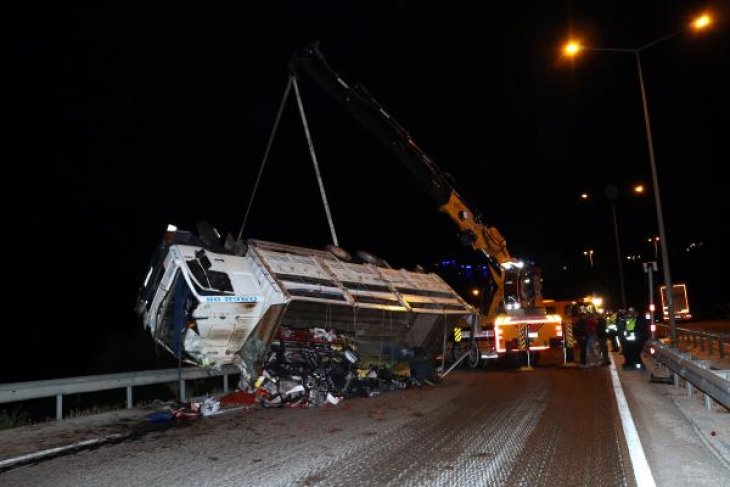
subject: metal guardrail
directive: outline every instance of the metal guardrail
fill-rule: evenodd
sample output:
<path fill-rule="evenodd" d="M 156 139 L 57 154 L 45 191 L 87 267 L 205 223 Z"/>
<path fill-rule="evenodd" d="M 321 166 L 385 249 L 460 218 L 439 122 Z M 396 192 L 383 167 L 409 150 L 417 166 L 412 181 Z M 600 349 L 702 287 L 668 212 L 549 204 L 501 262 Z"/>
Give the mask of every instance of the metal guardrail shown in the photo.
<path fill-rule="evenodd" d="M 713 352 L 713 343 L 716 342 L 721 359 L 725 357 L 726 349 L 730 344 L 730 334 L 722 334 L 710 333 L 703 331 L 676 327 L 677 334 L 680 341 L 685 341 L 694 347 L 698 347 L 704 352 L 706 347 L 709 354 Z M 656 323 L 658 327 L 670 329 L 669 325 Z"/>
<path fill-rule="evenodd" d="M 730 410 L 730 371 L 713 371 L 709 369 L 709 361 L 703 360 L 693 360 L 691 355 L 677 350 L 655 340 L 647 342 L 646 347 L 654 360 L 668 368 L 675 376 L 675 385 L 680 382 L 676 379 L 680 377 L 685 380 L 688 395 L 693 396 L 693 387 L 703 392 L 706 409 L 711 410 L 713 400 Z"/>
<path fill-rule="evenodd" d="M 149 385 L 179 382 L 180 400 L 184 401 L 186 397 L 186 381 L 191 380 L 222 376 L 224 393 L 228 393 L 228 376 L 240 374 L 240 370 L 231 364 L 218 369 L 187 368 L 177 369 L 165 369 L 73 377 L 47 380 L 0 384 L 0 404 L 56 396 L 56 420 L 63 420 L 63 395 L 95 392 L 126 388 L 126 407 L 130 410 L 133 406 L 133 387 Z"/>

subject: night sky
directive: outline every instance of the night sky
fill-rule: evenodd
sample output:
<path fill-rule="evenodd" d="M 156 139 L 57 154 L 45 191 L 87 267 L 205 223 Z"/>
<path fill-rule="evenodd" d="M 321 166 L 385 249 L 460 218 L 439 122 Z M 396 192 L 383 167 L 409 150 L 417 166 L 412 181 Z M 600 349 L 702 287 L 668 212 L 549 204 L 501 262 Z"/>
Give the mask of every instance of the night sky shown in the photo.
<path fill-rule="evenodd" d="M 652 185 L 636 66 L 631 54 L 587 52 L 573 63 L 561 58 L 559 48 L 571 33 L 588 46 L 635 48 L 684 27 L 706 7 L 717 21 L 704 33 L 684 32 L 642 53 L 674 282 L 686 282 L 694 314 L 717 315 L 728 308 L 728 219 L 727 180 L 730 90 L 729 3 L 680 1 L 429 2 L 400 0 L 375 2 L 243 2 L 223 7 L 200 4 L 32 7 L 12 18 L 12 56 L 4 77 L 11 155 L 6 160 L 6 236 L 16 244 L 5 254 L 11 268 L 3 344 L 18 352 L 2 381 L 169 365 L 169 359 L 145 337 L 132 310 L 151 255 L 169 222 L 191 231 L 199 220 L 208 220 L 222 233 L 238 233 L 286 81 L 288 59 L 297 48 L 318 39 L 327 58 L 352 80 L 360 82 L 410 131 L 419 145 L 454 179 L 491 225 L 501 229 L 513 256 L 532 259 L 542 267 L 546 297 L 570 298 L 596 291 L 618 299 L 616 254 L 610 208 L 604 192 L 609 183 L 620 188 L 616 209 L 623 254 L 652 258 L 654 251 L 646 239 L 658 233 L 653 194 L 631 195 L 633 184 Z M 300 86 L 341 245 L 348 250 L 366 249 L 398 267 L 425 266 L 432 270 L 444 258 L 479 264 L 479 256 L 458 244 L 455 227 L 401 165 L 310 80 L 303 78 Z M 244 237 L 321 248 L 331 240 L 294 99 L 287 105 Z M 623 262 L 630 304 L 644 306 L 647 281 L 638 262 Z M 593 269 L 582 252 L 595 249 Z M 593 196 L 588 203 L 578 199 L 583 191 Z"/>

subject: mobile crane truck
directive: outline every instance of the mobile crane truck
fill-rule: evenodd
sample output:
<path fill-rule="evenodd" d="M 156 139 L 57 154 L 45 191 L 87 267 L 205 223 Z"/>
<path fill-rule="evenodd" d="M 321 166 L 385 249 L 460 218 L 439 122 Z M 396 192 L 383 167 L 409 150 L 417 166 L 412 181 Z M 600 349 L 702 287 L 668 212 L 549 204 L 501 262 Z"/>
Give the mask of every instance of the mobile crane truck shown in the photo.
<path fill-rule="evenodd" d="M 461 241 L 485 256 L 494 284 L 488 307 L 480 314 L 435 274 L 392 269 L 376 258 L 357 263 L 339 246 L 323 251 L 257 240 L 235 241 L 229 236 L 223 244 L 214 228 L 199 227 L 197 235 L 171 226 L 153 258 L 138 297 L 136 312 L 157 343 L 188 363 L 204 366 L 217 366 L 234 363 L 250 344 L 258 343 L 254 350 L 265 350 L 281 326 L 295 327 L 323 326 L 354 334 L 360 350 L 377 349 L 384 339 L 413 347 L 434 348 L 440 344 L 443 326 L 458 333 L 463 340 L 454 343 L 472 368 L 487 360 L 522 352 L 556 348 L 562 336 L 560 316 L 547 314 L 542 304 L 539 270 L 530 263 L 513 259 L 499 230 L 482 222 L 481 214 L 467 202 L 433 160 L 421 150 L 407 131 L 361 86 L 350 83 L 329 65 L 315 43 L 293 55 L 289 66 L 292 77 L 306 74 L 332 95 L 347 112 L 384 144 L 436 200 L 439 208 L 458 225 Z M 383 331 L 384 312 L 393 324 Z"/>
<path fill-rule="evenodd" d="M 329 63 L 315 42 L 296 52 L 289 64 L 291 75 L 297 77 L 304 75 L 316 82 L 350 115 L 392 153 L 411 173 L 424 189 L 434 197 L 440 211 L 447 215 L 458 225 L 460 242 L 471 247 L 485 257 L 494 284 L 489 303 L 468 328 L 456 333 L 465 342 L 460 345 L 470 367 L 476 367 L 484 360 L 521 352 L 564 348 L 563 333 L 560 315 L 547 313 L 542 303 L 541 279 L 539 269 L 529 262 L 515 259 L 509 253 L 505 239 L 497 228 L 484 223 L 481 213 L 455 188 L 449 177 L 416 143 L 409 133 L 363 86 L 351 82 Z"/>

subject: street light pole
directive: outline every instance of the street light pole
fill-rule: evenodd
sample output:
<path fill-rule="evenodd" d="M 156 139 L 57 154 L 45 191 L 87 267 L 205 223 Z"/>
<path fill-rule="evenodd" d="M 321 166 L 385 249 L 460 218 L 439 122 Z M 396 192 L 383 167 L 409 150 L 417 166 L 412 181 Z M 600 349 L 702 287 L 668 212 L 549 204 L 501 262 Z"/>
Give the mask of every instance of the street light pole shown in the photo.
<path fill-rule="evenodd" d="M 653 294 L 653 273 L 657 270 L 657 266 L 656 261 L 643 263 L 644 272 L 648 274 L 648 291 L 649 301 L 650 323 L 651 336 L 653 340 L 655 337 L 655 318 L 654 314 L 655 308 Z"/>
<path fill-rule="evenodd" d="M 640 55 L 641 51 L 685 32 L 690 28 L 698 32 L 708 28 L 713 22 L 712 15 L 705 13 L 693 19 L 691 24 L 677 31 L 659 38 L 635 49 L 591 47 L 586 48 L 576 41 L 569 41 L 562 50 L 564 56 L 571 58 L 575 57 L 583 50 L 633 53 L 635 57 L 638 73 L 647 138 L 656 208 L 659 233 L 661 246 L 663 274 L 667 291 L 667 303 L 671 333 L 672 347 L 678 346 L 677 339 L 671 276 L 669 264 L 669 255 L 663 216 L 653 144 Z M 615 223 L 615 209 L 611 208 L 614 212 L 614 225 Z"/>
<path fill-rule="evenodd" d="M 659 185 L 653 146 L 653 141 L 647 103 L 641 62 L 640 49 L 635 51 L 639 79 L 643 110 L 647 135 L 647 139 L 656 209 L 662 258 L 662 265 L 664 277 L 664 281 L 667 291 L 667 304 L 671 336 L 671 342 L 673 347 L 677 346 L 676 321 L 675 320 L 673 295 L 667 241 L 662 210 Z"/>
<path fill-rule="evenodd" d="M 626 300 L 626 296 L 621 254 L 616 212 L 615 205 L 615 201 L 618 195 L 618 191 L 615 185 L 609 185 L 606 189 L 606 194 L 610 202 L 612 214 L 612 218 L 616 245 L 617 259 L 619 273 L 622 308 L 627 310 Z"/>

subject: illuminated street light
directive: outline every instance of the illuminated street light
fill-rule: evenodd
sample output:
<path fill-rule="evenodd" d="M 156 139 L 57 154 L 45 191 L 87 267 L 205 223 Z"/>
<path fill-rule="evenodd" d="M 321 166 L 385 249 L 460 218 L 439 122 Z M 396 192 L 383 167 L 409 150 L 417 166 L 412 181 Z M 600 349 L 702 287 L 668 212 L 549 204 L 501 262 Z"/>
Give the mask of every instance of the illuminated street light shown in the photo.
<path fill-rule="evenodd" d="M 475 289 L 477 288 L 473 289 L 472 288 L 471 294 L 472 292 L 472 295 L 476 297 L 477 295 L 478 297 L 480 293 L 479 289 Z"/>
<path fill-rule="evenodd" d="M 581 199 L 587 200 L 589 197 L 590 196 L 586 193 L 583 193 L 580 195 Z"/>
<path fill-rule="evenodd" d="M 564 46 L 563 51 L 566 56 L 575 57 L 580 51 L 603 51 L 633 54 L 637 67 L 641 98 L 646 131 L 648 149 L 652 175 L 652 181 L 662 255 L 662 263 L 664 278 L 664 284 L 667 289 L 672 289 L 672 285 L 669 261 L 669 254 L 663 216 L 653 142 L 641 61 L 641 51 L 674 37 L 692 28 L 696 31 L 702 31 L 712 24 L 712 19 L 709 13 L 705 13 L 694 19 L 692 23 L 681 29 L 634 49 L 622 48 L 589 47 L 579 44 L 575 41 L 570 41 Z M 674 315 L 674 300 L 671 292 L 667 292 L 667 304 L 672 346 L 677 347 L 676 321 Z M 619 257 L 619 267 L 621 261 Z"/>
<path fill-rule="evenodd" d="M 582 46 L 576 41 L 568 41 L 563 48 L 563 54 L 569 57 L 574 57 L 578 55 L 578 53 L 582 50 Z"/>
<path fill-rule="evenodd" d="M 646 188 L 642 185 L 640 184 L 635 186 L 634 185 L 633 191 L 638 194 L 640 194 L 644 193 L 645 189 Z"/>
<path fill-rule="evenodd" d="M 593 258 L 594 250 L 590 249 L 583 252 L 584 256 L 587 256 L 589 260 L 591 268 L 593 268 Z"/>
<path fill-rule="evenodd" d="M 653 243 L 654 249 L 655 259 L 659 258 L 658 257 L 658 243 L 660 239 L 658 236 L 653 236 L 655 237 L 652 237 L 647 240 L 649 243 Z"/>
<path fill-rule="evenodd" d="M 709 26 L 712 22 L 712 17 L 706 13 L 699 16 L 693 21 L 691 25 L 696 31 L 702 30 Z"/>

